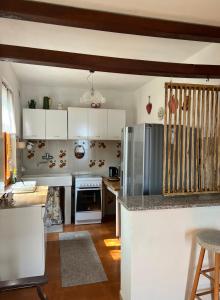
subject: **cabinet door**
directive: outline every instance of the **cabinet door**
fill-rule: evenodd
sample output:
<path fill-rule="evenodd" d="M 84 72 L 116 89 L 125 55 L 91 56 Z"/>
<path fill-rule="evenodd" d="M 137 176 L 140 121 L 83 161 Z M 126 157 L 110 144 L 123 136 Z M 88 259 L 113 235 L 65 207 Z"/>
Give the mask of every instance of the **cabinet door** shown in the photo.
<path fill-rule="evenodd" d="M 23 138 L 26 139 L 45 139 L 45 110 L 41 109 L 24 109 L 23 112 Z"/>
<path fill-rule="evenodd" d="M 117 110 L 109 109 L 108 112 L 108 139 L 111 140 L 121 140 L 121 131 L 124 126 L 125 126 L 126 120 L 126 115 L 124 110 Z"/>
<path fill-rule="evenodd" d="M 89 109 L 89 137 L 90 139 L 99 140 L 107 139 L 107 110 L 105 109 Z"/>
<path fill-rule="evenodd" d="M 88 109 L 86 108 L 79 108 L 76 107 L 72 108 L 68 108 L 68 139 L 87 139 L 88 135 Z"/>
<path fill-rule="evenodd" d="M 46 110 L 46 139 L 51 140 L 66 140 L 67 138 L 67 111 L 61 110 Z"/>

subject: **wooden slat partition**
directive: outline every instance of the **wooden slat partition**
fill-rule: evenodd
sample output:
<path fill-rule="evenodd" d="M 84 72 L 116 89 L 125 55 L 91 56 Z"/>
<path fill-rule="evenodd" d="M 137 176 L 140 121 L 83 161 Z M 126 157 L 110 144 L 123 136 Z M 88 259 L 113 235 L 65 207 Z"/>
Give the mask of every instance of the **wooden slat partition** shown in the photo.
<path fill-rule="evenodd" d="M 163 194 L 201 193 L 208 192 L 220 192 L 220 98 L 220 86 L 211 85 L 172 83 L 165 83 L 165 105 L 164 128 L 164 143 L 163 166 Z"/>

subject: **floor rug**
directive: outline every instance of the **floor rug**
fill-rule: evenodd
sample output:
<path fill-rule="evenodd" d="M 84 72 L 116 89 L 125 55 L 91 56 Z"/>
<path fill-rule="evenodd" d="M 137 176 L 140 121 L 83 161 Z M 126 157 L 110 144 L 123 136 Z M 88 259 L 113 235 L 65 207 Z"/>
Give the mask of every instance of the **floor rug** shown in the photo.
<path fill-rule="evenodd" d="M 62 287 L 66 287 L 80 285 L 90 284 L 100 282 L 107 281 L 107 277 L 89 232 L 85 231 L 78 231 L 80 232 L 60 233 L 59 235 L 60 247 L 61 269 L 61 275 Z"/>

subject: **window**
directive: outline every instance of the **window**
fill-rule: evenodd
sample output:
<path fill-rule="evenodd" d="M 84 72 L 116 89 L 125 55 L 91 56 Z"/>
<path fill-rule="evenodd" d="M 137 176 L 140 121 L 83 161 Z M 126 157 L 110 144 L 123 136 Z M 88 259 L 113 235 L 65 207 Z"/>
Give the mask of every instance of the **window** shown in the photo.
<path fill-rule="evenodd" d="M 15 116 L 14 111 L 13 94 L 11 90 L 3 83 L 2 84 L 2 130 L 3 134 L 4 162 L 3 161 L 4 169 L 4 181 L 5 185 L 6 185 L 10 184 L 12 175 L 14 169 L 16 169 L 16 133 Z"/>

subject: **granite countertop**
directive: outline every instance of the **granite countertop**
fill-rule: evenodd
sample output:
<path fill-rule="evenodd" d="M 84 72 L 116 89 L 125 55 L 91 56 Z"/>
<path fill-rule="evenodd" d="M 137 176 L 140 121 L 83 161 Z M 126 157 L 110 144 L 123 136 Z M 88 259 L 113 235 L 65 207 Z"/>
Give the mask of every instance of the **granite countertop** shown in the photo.
<path fill-rule="evenodd" d="M 103 183 L 108 187 L 114 191 L 117 192 L 120 190 L 120 180 L 116 181 L 114 181 L 108 180 L 108 179 L 107 177 L 103 177 Z"/>
<path fill-rule="evenodd" d="M 208 194 L 202 194 L 204 195 L 199 194 L 179 196 L 169 196 L 157 195 L 135 196 L 130 196 L 124 197 L 120 195 L 118 199 L 121 204 L 129 211 L 148 210 L 167 209 L 184 208 L 197 207 L 220 206 L 220 193 L 212 193 Z"/>
<path fill-rule="evenodd" d="M 35 192 L 31 193 L 24 193 L 14 194 L 10 193 L 8 199 L 4 200 L 0 200 L 0 210 L 3 209 L 19 208 L 23 207 L 40 206 L 44 206 L 47 200 L 48 188 L 47 186 L 38 186 Z"/>

